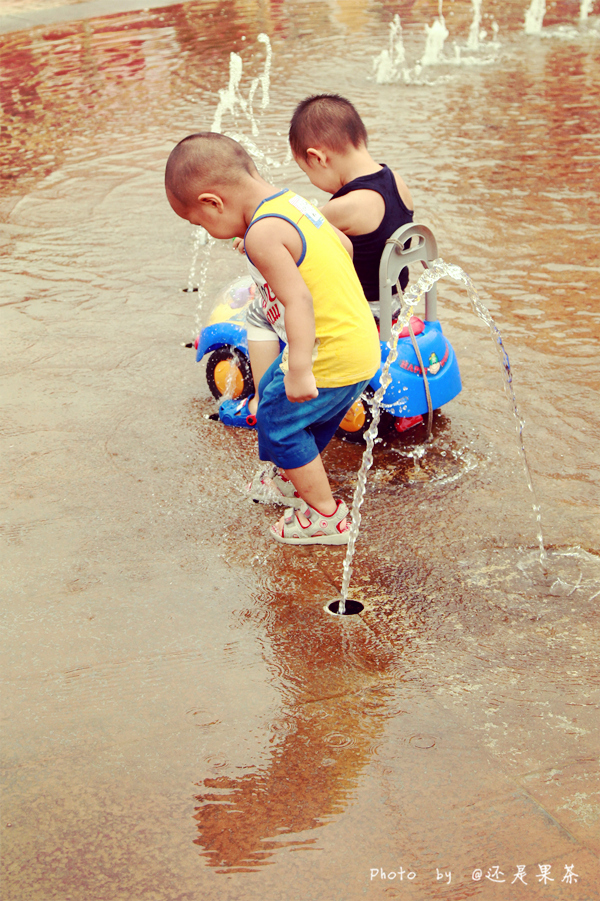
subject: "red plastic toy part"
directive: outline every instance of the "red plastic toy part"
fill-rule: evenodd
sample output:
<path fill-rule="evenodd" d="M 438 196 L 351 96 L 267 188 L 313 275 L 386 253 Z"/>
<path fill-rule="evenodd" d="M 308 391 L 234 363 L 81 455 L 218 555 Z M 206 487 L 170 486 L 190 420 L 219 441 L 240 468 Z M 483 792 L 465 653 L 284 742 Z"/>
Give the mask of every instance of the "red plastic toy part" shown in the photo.
<path fill-rule="evenodd" d="M 425 327 L 424 323 L 419 317 L 415 316 L 410 316 L 410 322 L 415 336 L 420 334 L 424 331 Z M 401 330 L 399 334 L 399 338 L 404 338 L 410 336 L 410 331 L 408 325 Z"/>
<path fill-rule="evenodd" d="M 394 419 L 394 427 L 398 433 L 402 433 L 410 429 L 423 422 L 423 416 L 421 415 L 410 417 L 405 417 Z"/>

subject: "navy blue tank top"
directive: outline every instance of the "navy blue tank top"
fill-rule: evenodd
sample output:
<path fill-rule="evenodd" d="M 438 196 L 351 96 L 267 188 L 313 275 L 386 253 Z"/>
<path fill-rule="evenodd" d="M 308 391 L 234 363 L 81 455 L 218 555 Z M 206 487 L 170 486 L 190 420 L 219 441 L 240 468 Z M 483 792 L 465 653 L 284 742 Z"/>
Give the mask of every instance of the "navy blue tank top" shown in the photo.
<path fill-rule="evenodd" d="M 396 229 L 413 221 L 413 211 L 409 210 L 401 199 L 393 172 L 383 163 L 383 168 L 375 173 L 358 177 L 345 185 L 332 195 L 332 200 L 357 190 L 373 190 L 381 195 L 385 204 L 385 211 L 382 221 L 376 230 L 364 235 L 348 235 L 354 250 L 353 262 L 367 300 L 372 302 L 379 300 L 379 263 L 386 241 Z M 400 283 L 403 291 L 408 282 L 408 268 L 404 267 L 400 275 Z"/>

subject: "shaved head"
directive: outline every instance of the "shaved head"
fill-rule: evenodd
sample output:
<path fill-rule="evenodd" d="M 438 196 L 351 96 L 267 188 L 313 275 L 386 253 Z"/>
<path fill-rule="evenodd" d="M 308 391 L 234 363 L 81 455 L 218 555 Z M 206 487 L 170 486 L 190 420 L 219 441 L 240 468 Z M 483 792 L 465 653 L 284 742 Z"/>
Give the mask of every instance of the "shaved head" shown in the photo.
<path fill-rule="evenodd" d="M 184 207 L 192 207 L 201 193 L 219 186 L 229 186 L 238 184 L 246 176 L 255 177 L 258 173 L 253 160 L 241 145 L 233 139 L 215 132 L 205 132 L 190 135 L 179 142 L 169 155 L 165 173 L 165 188 Z"/>
<path fill-rule="evenodd" d="M 366 129 L 357 111 L 351 102 L 337 94 L 322 94 L 309 97 L 299 103 L 295 110 L 290 124 L 289 139 L 292 152 L 296 158 L 307 159 L 307 148 L 327 149 L 344 154 L 350 145 L 356 148 L 367 145 L 368 139 Z"/>

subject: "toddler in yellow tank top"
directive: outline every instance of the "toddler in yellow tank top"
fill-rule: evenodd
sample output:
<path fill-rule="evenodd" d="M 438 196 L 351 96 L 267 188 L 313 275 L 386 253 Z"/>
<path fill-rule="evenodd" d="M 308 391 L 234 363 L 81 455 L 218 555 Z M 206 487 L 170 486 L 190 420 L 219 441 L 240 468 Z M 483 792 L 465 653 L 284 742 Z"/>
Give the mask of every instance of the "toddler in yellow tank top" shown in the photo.
<path fill-rule="evenodd" d="M 272 538 L 287 544 L 346 544 L 348 539 L 347 509 L 343 501 L 334 499 L 320 455 L 353 402 L 357 399 L 380 366 L 380 349 L 377 329 L 351 261 L 352 244 L 308 202 L 289 191 L 278 191 L 260 176 L 250 156 L 237 142 L 220 134 L 209 132 L 188 136 L 173 149 L 167 163 L 165 181 L 168 200 L 178 216 L 203 227 L 215 238 L 243 237 L 248 261 L 262 297 L 266 317 L 279 332 L 285 319 L 286 359 L 278 358 L 269 368 L 260 382 L 257 424 L 260 457 L 283 470 L 280 492 L 294 504 L 271 529 Z"/>

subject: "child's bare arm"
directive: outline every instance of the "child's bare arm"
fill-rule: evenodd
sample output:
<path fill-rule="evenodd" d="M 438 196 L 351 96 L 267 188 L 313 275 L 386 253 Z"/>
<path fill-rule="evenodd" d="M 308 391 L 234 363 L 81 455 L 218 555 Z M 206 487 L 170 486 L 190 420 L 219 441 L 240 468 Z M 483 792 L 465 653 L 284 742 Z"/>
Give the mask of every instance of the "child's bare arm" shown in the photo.
<path fill-rule="evenodd" d="M 289 370 L 285 377 L 286 393 L 290 401 L 301 402 L 317 396 L 318 392 L 312 370 L 312 357 L 315 341 L 315 323 L 312 297 L 296 265 L 302 251 L 301 240 L 294 227 L 280 218 L 268 217 L 252 225 L 246 238 L 246 245 L 249 257 L 261 273 L 278 299 L 285 308 L 285 324 L 288 341 L 289 361 Z"/>
<path fill-rule="evenodd" d="M 361 189 L 329 201 L 319 209 L 329 222 L 345 234 L 354 236 L 368 234 L 378 228 L 381 223 L 385 213 L 385 203 L 382 196 L 378 192 L 367 189 Z M 400 196 L 407 209 L 414 210 L 414 205 L 410 191 L 399 174 L 393 172 Z"/>
<path fill-rule="evenodd" d="M 319 209 L 332 225 L 346 235 L 354 235 L 365 234 L 376 229 L 383 218 L 385 207 L 382 197 L 375 192 L 367 190 L 359 190 L 329 201 Z"/>

